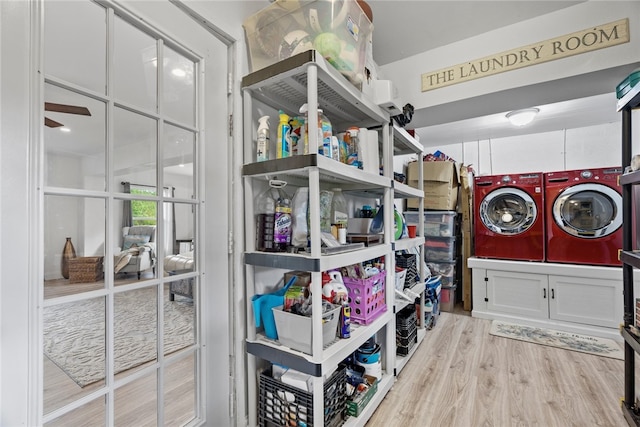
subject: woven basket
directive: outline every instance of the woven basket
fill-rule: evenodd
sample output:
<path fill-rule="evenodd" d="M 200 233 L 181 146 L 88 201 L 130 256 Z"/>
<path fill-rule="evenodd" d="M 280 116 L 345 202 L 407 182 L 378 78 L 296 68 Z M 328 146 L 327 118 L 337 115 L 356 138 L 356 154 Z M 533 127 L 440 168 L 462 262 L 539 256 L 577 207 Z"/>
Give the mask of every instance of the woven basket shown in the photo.
<path fill-rule="evenodd" d="M 77 283 L 94 282 L 103 278 L 103 257 L 77 257 L 69 260 L 69 283 Z"/>

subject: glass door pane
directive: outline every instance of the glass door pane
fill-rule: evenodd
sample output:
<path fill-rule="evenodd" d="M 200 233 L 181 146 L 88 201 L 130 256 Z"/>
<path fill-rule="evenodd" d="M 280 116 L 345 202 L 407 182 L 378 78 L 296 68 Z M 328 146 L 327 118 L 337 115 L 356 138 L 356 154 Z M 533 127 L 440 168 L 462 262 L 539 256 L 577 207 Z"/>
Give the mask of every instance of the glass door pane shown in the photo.
<path fill-rule="evenodd" d="M 165 60 L 163 78 L 164 86 L 163 90 L 164 112 L 169 119 L 190 126 L 195 126 L 195 63 L 171 49 L 165 46 L 164 53 Z"/>
<path fill-rule="evenodd" d="M 158 139 L 157 134 L 157 121 L 148 117 L 117 107 L 114 112 L 114 131 L 113 146 L 114 184 L 114 190 L 124 192 L 120 182 L 126 181 L 140 185 L 145 185 L 152 189 L 157 188 L 156 160 Z"/>
<path fill-rule="evenodd" d="M 44 129 L 45 161 L 45 185 L 58 187 L 104 191 L 106 183 L 106 107 L 104 102 L 49 84 L 45 84 L 45 125 Z"/>
<path fill-rule="evenodd" d="M 175 187 L 175 193 L 170 196 L 179 198 L 190 199 L 195 197 L 194 165 L 195 151 L 195 133 L 165 123 L 163 135 L 164 143 L 163 157 L 164 157 L 163 163 L 164 185 Z"/>
<path fill-rule="evenodd" d="M 103 270 L 104 261 L 106 212 L 105 200 L 99 198 L 45 195 L 44 212 L 44 299 L 54 298 L 101 289 L 105 286 Z"/>
<path fill-rule="evenodd" d="M 117 100 L 129 104 L 147 111 L 157 112 L 157 66 L 158 56 L 156 40 L 118 17 L 116 17 L 114 36 L 115 40 L 114 53 L 114 95 Z"/>
<path fill-rule="evenodd" d="M 44 412 L 48 413 L 98 389 L 105 385 L 105 312 L 106 302 L 104 297 L 94 298 L 49 306 L 43 309 L 44 382 Z"/>
<path fill-rule="evenodd" d="M 44 43 L 45 73 L 49 76 L 68 82 L 101 94 L 106 94 L 106 9 L 93 2 L 67 1 L 44 1 Z"/>

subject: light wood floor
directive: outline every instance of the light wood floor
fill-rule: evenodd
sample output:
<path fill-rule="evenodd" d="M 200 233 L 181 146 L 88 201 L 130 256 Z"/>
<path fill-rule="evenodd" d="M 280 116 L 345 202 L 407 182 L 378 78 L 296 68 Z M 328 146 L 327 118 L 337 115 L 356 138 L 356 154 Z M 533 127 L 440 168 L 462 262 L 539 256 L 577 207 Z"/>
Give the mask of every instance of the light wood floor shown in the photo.
<path fill-rule="evenodd" d="M 442 313 L 437 325 L 427 334 L 425 339 L 399 376 L 394 386 L 368 422 L 367 427 L 415 426 L 420 427 L 529 426 L 552 427 L 578 426 L 582 427 L 599 426 L 622 427 L 627 425 L 620 408 L 620 400 L 624 393 L 624 361 L 580 353 L 489 335 L 491 321 L 450 313 Z"/>
<path fill-rule="evenodd" d="M 533 344 L 489 335 L 490 321 L 472 318 L 457 307 L 455 313 L 442 313 L 436 326 L 428 332 L 424 340 L 368 423 L 366 427 L 386 427 L 403 426 L 430 427 L 521 426 L 560 427 L 571 426 L 588 427 L 592 426 L 627 427 L 620 408 L 620 400 L 624 392 L 624 370 L 623 361 Z M 137 425 L 154 425 L 155 413 L 154 399 L 155 377 L 150 377 L 133 390 L 127 390 L 118 396 L 126 407 L 120 407 L 125 418 Z M 193 414 L 193 395 L 185 390 L 193 387 L 193 361 L 188 359 L 179 364 L 167 387 L 167 401 L 178 406 L 173 408 L 175 414 Z M 56 407 L 74 395 L 83 394 L 90 390 L 80 390 L 60 369 L 45 360 L 48 390 L 45 394 L 48 406 Z M 49 425 L 99 425 L 103 413 L 102 404 Z M 172 418 L 168 425 L 180 425 L 186 419 Z M 49 296 L 60 295 L 60 289 L 51 289 Z M 89 414 L 98 416 L 92 422 Z M 76 415 L 83 419 L 79 424 Z"/>

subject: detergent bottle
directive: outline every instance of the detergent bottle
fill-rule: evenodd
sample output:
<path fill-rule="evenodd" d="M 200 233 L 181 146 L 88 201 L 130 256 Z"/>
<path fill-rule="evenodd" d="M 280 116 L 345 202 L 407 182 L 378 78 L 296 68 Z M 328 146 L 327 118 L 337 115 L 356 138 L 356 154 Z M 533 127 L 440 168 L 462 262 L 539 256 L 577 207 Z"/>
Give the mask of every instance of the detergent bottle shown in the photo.
<path fill-rule="evenodd" d="M 339 322 L 339 329 L 338 334 L 340 338 L 350 338 L 350 323 L 351 313 L 348 295 L 348 290 L 343 281 L 341 273 L 337 271 L 332 271 L 328 273 L 331 279 L 329 284 L 333 291 L 334 296 L 333 303 L 341 306 Z"/>
<path fill-rule="evenodd" d="M 292 218 L 291 199 L 282 188 L 278 188 L 278 197 L 275 203 L 274 226 L 274 247 L 276 251 L 286 252 L 291 243 L 292 225 Z"/>
<path fill-rule="evenodd" d="M 277 132 L 277 145 L 276 158 L 285 158 L 291 156 L 291 133 L 290 116 L 280 110 L 279 113 L 279 122 Z"/>

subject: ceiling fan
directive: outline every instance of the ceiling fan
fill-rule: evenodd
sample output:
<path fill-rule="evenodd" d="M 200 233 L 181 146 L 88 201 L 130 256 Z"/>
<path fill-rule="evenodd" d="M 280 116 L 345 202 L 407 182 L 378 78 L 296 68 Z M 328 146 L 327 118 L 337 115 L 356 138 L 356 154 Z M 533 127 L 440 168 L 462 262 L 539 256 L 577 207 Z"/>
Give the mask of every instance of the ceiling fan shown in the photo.
<path fill-rule="evenodd" d="M 54 103 L 45 102 L 45 111 L 57 112 L 64 113 L 80 115 L 91 116 L 90 111 L 85 107 L 69 105 Z M 60 127 L 65 125 L 49 118 L 45 117 L 45 125 L 48 127 L 55 128 Z"/>

